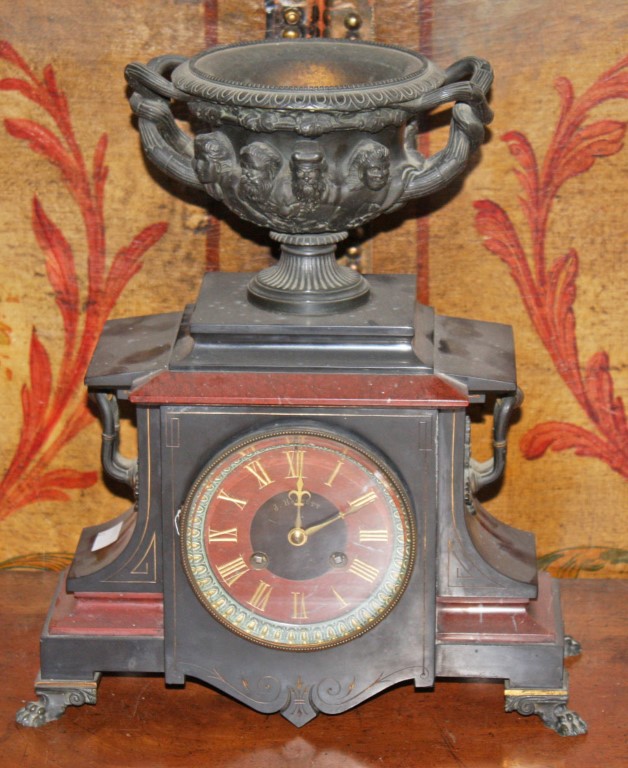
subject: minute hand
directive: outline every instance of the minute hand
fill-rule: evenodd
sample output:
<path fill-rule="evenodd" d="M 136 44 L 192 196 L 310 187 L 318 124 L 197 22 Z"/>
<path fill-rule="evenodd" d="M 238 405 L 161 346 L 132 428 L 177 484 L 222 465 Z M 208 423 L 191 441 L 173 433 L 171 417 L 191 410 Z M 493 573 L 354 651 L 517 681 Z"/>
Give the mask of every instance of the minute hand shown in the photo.
<path fill-rule="evenodd" d="M 320 523 L 311 526 L 305 529 L 304 533 L 308 536 L 345 517 L 356 512 L 368 504 L 376 500 L 377 496 L 374 492 L 370 492 L 354 500 L 345 511 L 340 511 L 336 514 Z"/>

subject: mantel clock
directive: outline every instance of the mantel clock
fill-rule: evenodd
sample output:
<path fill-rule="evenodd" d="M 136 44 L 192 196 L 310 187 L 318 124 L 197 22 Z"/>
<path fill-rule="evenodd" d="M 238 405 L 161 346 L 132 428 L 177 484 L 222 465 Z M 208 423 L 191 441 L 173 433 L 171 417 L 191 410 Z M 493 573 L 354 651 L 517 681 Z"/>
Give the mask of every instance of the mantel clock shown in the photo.
<path fill-rule="evenodd" d="M 269 40 L 216 47 L 189 59 L 170 55 L 127 67 L 126 74 L 146 156 L 162 171 L 222 202 L 241 218 L 268 229 L 282 249 L 277 263 L 255 275 L 215 273 L 205 275 L 196 302 L 179 312 L 111 320 L 101 336 L 85 380 L 103 420 L 102 459 L 105 472 L 133 488 L 136 503 L 118 519 L 83 530 L 70 570 L 62 576 L 42 634 L 38 700 L 19 711 L 19 722 L 33 727 L 58 718 L 69 704 L 95 703 L 99 676 L 107 672 L 160 673 L 170 685 L 196 678 L 263 713 L 279 712 L 299 727 L 320 713 L 341 713 L 402 680 L 426 690 L 440 677 L 504 679 L 506 710 L 539 715 L 547 725 L 565 736 L 585 732 L 584 722 L 568 708 L 564 656 L 578 652 L 577 642 L 564 635 L 557 584 L 536 570 L 534 537 L 495 520 L 478 502 L 477 491 L 502 475 L 509 418 L 519 403 L 511 329 L 507 325 L 441 316 L 415 301 L 415 279 L 405 275 L 363 275 L 338 263 L 334 250 L 351 229 L 444 187 L 465 168 L 492 116 L 485 97 L 493 77 L 487 62 L 469 56 L 443 71 L 419 52 L 351 39 Z M 418 153 L 415 139 L 427 111 L 453 102 L 449 138 L 444 148 L 429 158 Z M 470 454 L 469 407 L 493 402 L 493 460 L 478 464 Z M 120 400 L 130 400 L 137 418 L 138 459 L 129 461 L 118 450 Z M 173 104 L 187 106 L 196 135 L 183 133 L 173 115 Z"/>

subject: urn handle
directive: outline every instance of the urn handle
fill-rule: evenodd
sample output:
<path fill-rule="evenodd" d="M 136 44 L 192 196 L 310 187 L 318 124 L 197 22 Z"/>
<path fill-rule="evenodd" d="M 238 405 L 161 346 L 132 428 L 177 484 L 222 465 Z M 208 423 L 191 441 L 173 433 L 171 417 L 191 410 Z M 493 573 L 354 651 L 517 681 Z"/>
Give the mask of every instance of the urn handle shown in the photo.
<path fill-rule="evenodd" d="M 166 76 L 176 67 L 187 59 L 173 54 L 153 58 L 147 65 L 132 63 L 125 68 L 125 77 L 133 92 L 130 98 L 131 107 L 138 118 L 141 141 L 147 157 L 159 168 L 169 176 L 187 185 L 197 189 L 203 189 L 193 166 L 194 153 L 193 140 L 177 126 L 171 110 L 171 101 L 175 99 L 179 101 L 189 101 L 189 96 L 176 88 Z"/>
<path fill-rule="evenodd" d="M 416 123 L 411 123 L 407 133 L 408 155 L 412 163 L 404 173 L 404 188 L 401 201 L 428 195 L 445 187 L 465 168 L 471 155 L 482 142 L 484 135 L 484 126 L 491 122 L 493 115 L 485 97 L 494 79 L 492 69 L 487 61 L 474 57 L 466 57 L 456 62 L 447 69 L 444 85 L 411 102 L 399 104 L 400 108 L 415 116 L 450 102 L 454 102 L 448 142 L 444 149 L 427 158 L 419 154 L 414 148 L 414 140 L 416 133 Z"/>

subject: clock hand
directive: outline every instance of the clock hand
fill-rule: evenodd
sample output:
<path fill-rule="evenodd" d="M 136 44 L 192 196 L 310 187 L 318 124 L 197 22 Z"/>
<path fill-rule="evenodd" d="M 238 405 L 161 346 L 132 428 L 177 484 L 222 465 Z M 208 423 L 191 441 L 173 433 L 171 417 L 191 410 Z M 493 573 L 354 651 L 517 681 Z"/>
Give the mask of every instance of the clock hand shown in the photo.
<path fill-rule="evenodd" d="M 300 515 L 297 519 L 297 525 L 288 532 L 288 539 L 291 544 L 295 546 L 302 546 L 307 542 L 309 535 L 320 530 L 351 513 L 360 508 L 358 507 L 352 508 L 351 505 L 348 510 L 344 512 L 340 511 L 331 517 L 317 524 L 310 526 L 306 529 L 303 529 L 300 524 Z"/>
<path fill-rule="evenodd" d="M 306 537 L 318 531 L 335 522 L 340 519 L 344 518 L 347 513 L 338 512 L 337 514 L 318 524 L 313 525 L 309 527 L 303 531 Z"/>
<path fill-rule="evenodd" d="M 302 508 L 305 502 L 311 498 L 310 492 L 304 489 L 303 477 L 299 474 L 297 481 L 297 489 L 289 492 L 288 496 L 297 509 L 296 519 L 294 529 L 302 529 Z"/>
<path fill-rule="evenodd" d="M 310 526 L 303 531 L 306 537 L 324 528 L 340 519 L 343 519 L 347 516 L 356 512 L 377 498 L 375 493 L 371 491 L 356 499 L 350 503 L 348 508 L 344 511 L 339 511 L 331 517 L 317 524 Z"/>

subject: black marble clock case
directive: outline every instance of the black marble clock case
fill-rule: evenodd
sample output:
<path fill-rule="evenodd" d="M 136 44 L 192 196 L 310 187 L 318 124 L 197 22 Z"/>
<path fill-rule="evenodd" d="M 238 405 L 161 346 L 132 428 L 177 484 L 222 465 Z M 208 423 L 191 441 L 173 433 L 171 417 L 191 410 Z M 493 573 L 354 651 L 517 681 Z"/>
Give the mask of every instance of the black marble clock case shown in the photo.
<path fill-rule="evenodd" d="M 97 680 L 102 672 L 162 673 L 167 683 L 183 684 L 188 677 L 203 681 L 261 712 L 280 712 L 298 726 L 320 713 L 340 713 L 399 681 L 410 680 L 419 688 L 432 686 L 436 677 L 498 678 L 506 680 L 506 708 L 540 715 L 550 727 L 565 731 L 567 691 L 562 657 L 575 646 L 564 638 L 557 585 L 536 573 L 534 537 L 497 521 L 481 507 L 473 491 L 468 422 L 469 407 L 489 400 L 512 405 L 517 397 L 512 331 L 505 325 L 438 316 L 415 301 L 413 276 L 370 276 L 371 298 L 367 304 L 341 315 L 301 318 L 260 309 L 246 301 L 247 274 L 206 274 L 198 300 L 183 312 L 109 321 L 99 342 L 86 380 L 104 415 L 103 458 L 105 469 L 124 463 L 118 453 L 117 401 L 129 399 L 135 408 L 138 432 L 138 472 L 116 468 L 135 487 L 136 504 L 116 520 L 84 530 L 68 575 L 63 575 L 41 638 L 41 675 L 36 686 L 42 722 L 58 717 L 67 705 L 95 701 Z M 195 596 L 182 567 L 179 514 L 192 482 L 211 457 L 239 437 L 254 430 L 289 424 L 315 425 L 348 434 L 381 455 L 403 482 L 413 506 L 417 532 L 416 564 L 406 591 L 388 616 L 364 635 L 329 649 L 293 652 L 262 647 L 237 636 L 213 619 Z"/>

